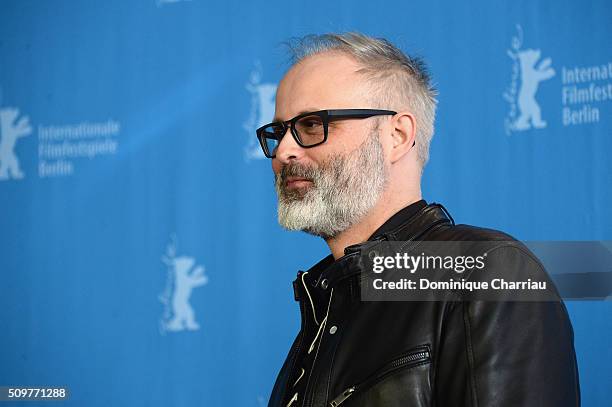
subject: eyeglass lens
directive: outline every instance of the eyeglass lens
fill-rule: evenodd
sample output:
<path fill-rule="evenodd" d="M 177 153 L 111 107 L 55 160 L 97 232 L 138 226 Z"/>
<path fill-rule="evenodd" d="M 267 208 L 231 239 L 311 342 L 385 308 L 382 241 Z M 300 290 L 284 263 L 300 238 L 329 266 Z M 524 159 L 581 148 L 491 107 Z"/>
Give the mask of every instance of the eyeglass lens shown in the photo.
<path fill-rule="evenodd" d="M 301 118 L 295 122 L 294 129 L 297 134 L 297 139 L 302 146 L 306 147 L 320 143 L 325 139 L 325 126 L 322 118 L 317 115 L 310 115 Z M 275 155 L 278 146 L 285 132 L 285 127 L 280 124 L 273 124 L 264 129 L 264 134 L 267 150 L 270 155 Z"/>

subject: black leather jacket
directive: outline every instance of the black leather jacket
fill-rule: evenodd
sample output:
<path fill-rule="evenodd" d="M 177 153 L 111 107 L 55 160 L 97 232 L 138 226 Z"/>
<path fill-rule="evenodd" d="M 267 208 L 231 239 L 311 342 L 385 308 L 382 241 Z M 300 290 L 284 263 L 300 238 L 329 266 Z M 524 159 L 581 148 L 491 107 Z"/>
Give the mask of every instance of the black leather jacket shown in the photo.
<path fill-rule="evenodd" d="M 562 300 L 541 302 L 479 301 L 377 302 L 361 302 L 359 278 L 365 271 L 359 257 L 362 244 L 347 247 L 344 256 L 335 261 L 330 255 L 306 272 L 300 271 L 294 283 L 295 296 L 300 305 L 302 325 L 275 383 L 269 406 L 460 406 L 576 406 L 580 404 L 578 377 L 571 324 Z M 510 241 L 512 237 L 496 231 L 455 224 L 441 205 L 429 204 L 392 230 L 373 238 L 396 241 L 423 240 L 446 241 Z M 511 246 L 501 254 L 506 267 L 522 267 L 527 262 L 539 265 L 538 260 Z"/>

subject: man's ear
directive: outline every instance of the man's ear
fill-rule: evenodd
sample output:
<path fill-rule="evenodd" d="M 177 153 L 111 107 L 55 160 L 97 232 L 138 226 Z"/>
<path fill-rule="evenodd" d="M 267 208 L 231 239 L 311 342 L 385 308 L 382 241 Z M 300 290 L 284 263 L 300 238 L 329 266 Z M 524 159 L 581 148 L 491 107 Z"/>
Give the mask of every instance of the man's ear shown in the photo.
<path fill-rule="evenodd" d="M 399 160 L 413 148 L 415 144 L 416 126 L 416 121 L 414 115 L 411 113 L 406 111 L 404 112 L 398 112 L 392 119 L 391 126 L 392 148 L 390 154 L 391 164 Z"/>

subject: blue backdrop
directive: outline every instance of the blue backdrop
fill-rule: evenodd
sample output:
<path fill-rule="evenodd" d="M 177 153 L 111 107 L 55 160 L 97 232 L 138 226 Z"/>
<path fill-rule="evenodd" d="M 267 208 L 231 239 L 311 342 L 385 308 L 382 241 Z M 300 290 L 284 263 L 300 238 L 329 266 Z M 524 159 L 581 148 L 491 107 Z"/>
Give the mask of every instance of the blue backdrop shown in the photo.
<path fill-rule="evenodd" d="M 458 222 L 501 229 L 523 240 L 612 240 L 612 164 L 609 157 L 612 146 L 612 3 L 606 0 L 430 2 L 312 1 L 306 3 L 181 0 L 103 1 L 2 1 L 0 14 L 0 385 L 66 385 L 71 391 L 70 406 L 265 406 L 275 378 L 300 323 L 290 284 L 297 270 L 307 268 L 328 252 L 323 242 L 307 235 L 282 231 L 276 222 L 276 201 L 269 162 L 260 153 L 253 130 L 273 116 L 275 86 L 288 65 L 281 41 L 309 33 L 355 30 L 387 38 L 406 51 L 426 58 L 440 94 L 436 132 L 423 182 L 424 198 L 445 204 Z M 608 406 L 612 358 L 611 302 L 567 302 L 574 324 L 584 406 Z"/>

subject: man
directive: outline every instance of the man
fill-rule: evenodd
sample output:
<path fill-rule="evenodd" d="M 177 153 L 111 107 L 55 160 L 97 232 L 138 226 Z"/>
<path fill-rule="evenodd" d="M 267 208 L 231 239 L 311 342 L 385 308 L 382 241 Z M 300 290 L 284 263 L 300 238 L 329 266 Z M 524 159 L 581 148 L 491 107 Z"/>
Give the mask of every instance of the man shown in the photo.
<path fill-rule="evenodd" d="M 389 42 L 354 33 L 304 37 L 294 48 L 295 62 L 278 86 L 275 121 L 257 130 L 264 153 L 271 158 L 278 197 L 279 224 L 290 230 L 300 230 L 324 238 L 332 253 L 309 270 L 298 274 L 293 286 L 302 316 L 302 327 L 277 378 L 269 406 L 577 406 L 580 401 L 572 329 L 564 306 L 560 300 L 535 302 L 469 300 L 451 290 L 439 301 L 361 301 L 364 276 L 370 273 L 361 253 L 370 242 L 401 241 L 478 241 L 499 242 L 488 259 L 512 272 L 530 268 L 542 278 L 541 266 L 522 245 L 500 232 L 455 224 L 441 204 L 428 204 L 421 198 L 420 177 L 428 158 L 436 104 L 435 95 L 422 61 L 406 56 Z"/>

